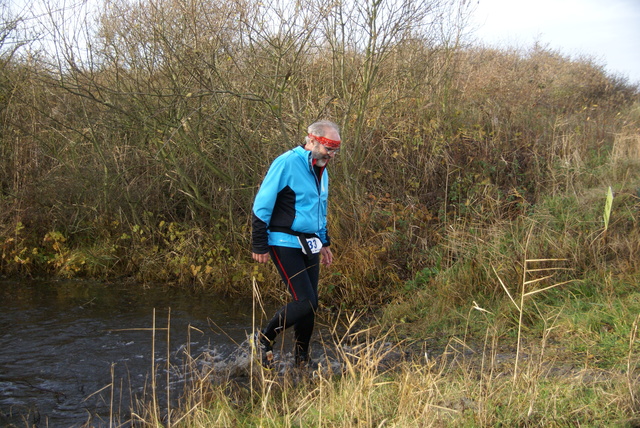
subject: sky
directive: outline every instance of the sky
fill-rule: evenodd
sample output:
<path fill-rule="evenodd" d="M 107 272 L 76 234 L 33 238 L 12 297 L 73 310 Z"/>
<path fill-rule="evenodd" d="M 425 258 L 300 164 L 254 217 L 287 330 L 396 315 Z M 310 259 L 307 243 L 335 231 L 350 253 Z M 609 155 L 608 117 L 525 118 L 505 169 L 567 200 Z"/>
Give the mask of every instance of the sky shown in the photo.
<path fill-rule="evenodd" d="M 471 24 L 475 29 L 474 36 L 481 41 L 492 46 L 530 48 L 537 42 L 572 58 L 584 55 L 591 57 L 609 73 L 628 78 L 631 83 L 640 84 L 640 0 L 472 0 L 474 8 Z"/>

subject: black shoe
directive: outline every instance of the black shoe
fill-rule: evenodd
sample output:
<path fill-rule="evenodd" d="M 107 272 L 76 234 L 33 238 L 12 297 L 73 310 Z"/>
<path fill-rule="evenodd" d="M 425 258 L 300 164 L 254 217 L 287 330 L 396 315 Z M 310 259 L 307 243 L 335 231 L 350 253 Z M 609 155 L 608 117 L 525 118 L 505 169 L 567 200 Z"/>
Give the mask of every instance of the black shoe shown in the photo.
<path fill-rule="evenodd" d="M 319 363 L 314 361 L 310 359 L 308 353 L 301 353 L 294 356 L 295 367 L 300 368 L 298 369 L 317 370 L 319 367 Z"/>
<path fill-rule="evenodd" d="M 252 338 L 252 347 L 255 355 L 258 359 L 263 367 L 267 369 L 273 369 L 275 366 L 275 360 L 273 352 L 273 342 L 268 339 L 261 331 L 257 331 Z"/>

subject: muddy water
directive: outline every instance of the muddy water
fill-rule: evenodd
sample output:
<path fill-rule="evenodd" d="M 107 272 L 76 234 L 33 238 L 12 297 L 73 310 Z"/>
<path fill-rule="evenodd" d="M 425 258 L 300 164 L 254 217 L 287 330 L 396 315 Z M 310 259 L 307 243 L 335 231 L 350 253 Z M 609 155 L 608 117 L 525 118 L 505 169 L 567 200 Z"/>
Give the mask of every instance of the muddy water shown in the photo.
<path fill-rule="evenodd" d="M 252 302 L 207 294 L 162 288 L 144 289 L 138 285 L 121 283 L 101 284 L 83 281 L 42 282 L 38 281 L 0 281 L 0 426 L 72 427 L 79 426 L 109 426 L 110 422 L 129 420 L 132 400 L 144 397 L 149 390 L 152 361 L 159 367 L 156 378 L 161 384 L 166 377 L 167 357 L 177 368 L 184 360 L 187 349 L 193 357 L 204 353 L 221 358 L 237 350 L 252 328 Z M 171 379 L 173 389 L 178 390 L 180 379 Z M 156 331 L 153 335 L 154 311 Z"/>

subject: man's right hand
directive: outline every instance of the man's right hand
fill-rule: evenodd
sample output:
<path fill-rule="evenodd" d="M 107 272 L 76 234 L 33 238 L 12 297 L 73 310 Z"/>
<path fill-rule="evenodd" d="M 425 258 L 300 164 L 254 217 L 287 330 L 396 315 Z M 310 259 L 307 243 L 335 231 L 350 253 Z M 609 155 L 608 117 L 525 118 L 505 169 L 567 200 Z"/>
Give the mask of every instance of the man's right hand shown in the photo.
<path fill-rule="evenodd" d="M 256 261 L 261 263 L 265 263 L 269 261 L 269 253 L 260 254 L 254 253 L 252 253 L 252 258 Z"/>

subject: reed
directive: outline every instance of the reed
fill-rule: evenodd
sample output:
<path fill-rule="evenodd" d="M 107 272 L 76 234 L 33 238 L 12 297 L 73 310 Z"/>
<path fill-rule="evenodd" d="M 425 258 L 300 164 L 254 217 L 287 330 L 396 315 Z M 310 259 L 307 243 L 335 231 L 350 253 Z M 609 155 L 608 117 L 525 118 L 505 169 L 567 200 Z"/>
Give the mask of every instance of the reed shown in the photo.
<path fill-rule="evenodd" d="M 452 338 L 444 349 L 438 350 L 398 344 L 389 346 L 390 332 L 373 333 L 371 328 L 334 337 L 333 344 L 325 343 L 327 355 L 340 362 L 339 369 L 320 369 L 310 373 L 286 372 L 281 374 L 251 370 L 252 387 L 234 389 L 229 386 L 238 381 L 232 378 L 220 383 L 204 381 L 208 392 L 203 400 L 186 399 L 191 404 L 180 411 L 175 426 L 345 426 L 494 426 L 498 424 L 537 426 L 593 425 L 616 422 L 624 425 L 634 418 L 636 379 L 617 369 L 601 370 L 577 360 L 559 361 L 550 337 L 557 326 L 557 314 L 551 314 L 543 336 L 537 346 L 532 340 L 518 352 L 503 354 L 504 345 L 516 349 L 516 339 L 501 336 L 487 319 L 484 342 L 466 342 L 461 338 Z M 634 367 L 639 358 L 630 335 L 627 363 Z M 524 358 L 516 380 L 504 374 L 516 372 L 515 360 Z M 157 426 L 153 419 L 148 419 L 147 426 Z"/>

